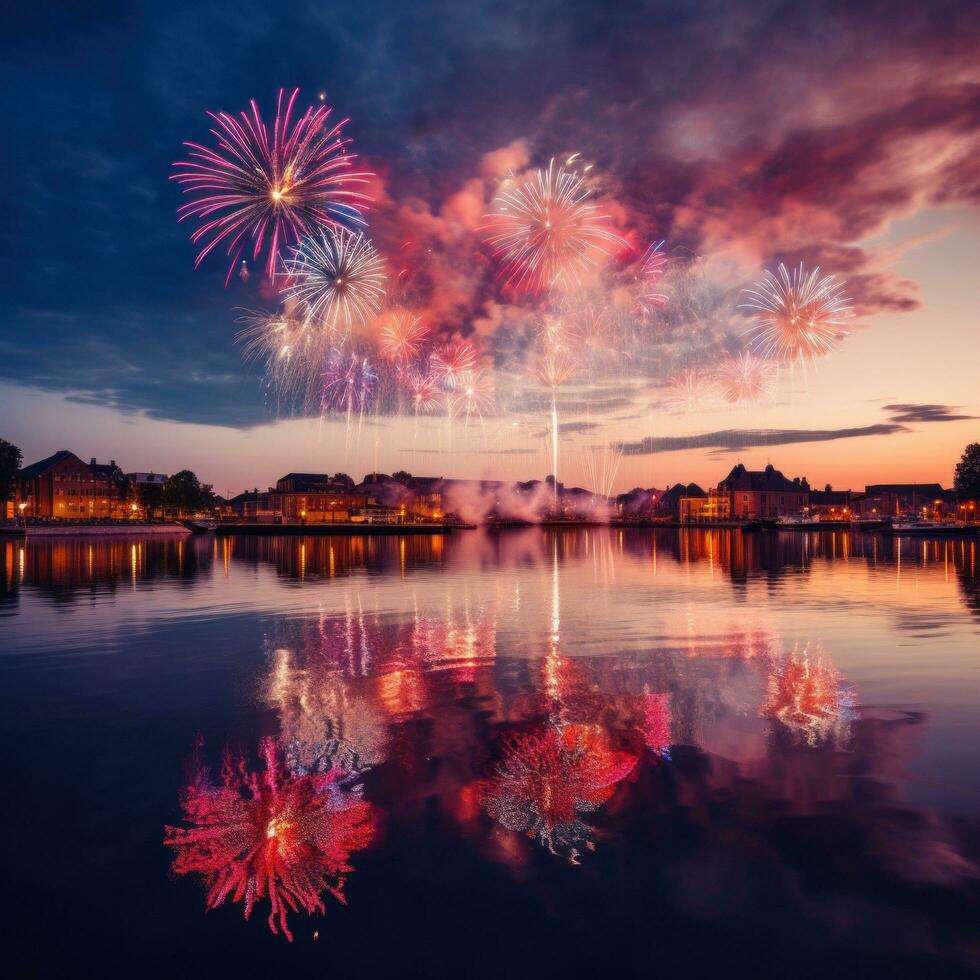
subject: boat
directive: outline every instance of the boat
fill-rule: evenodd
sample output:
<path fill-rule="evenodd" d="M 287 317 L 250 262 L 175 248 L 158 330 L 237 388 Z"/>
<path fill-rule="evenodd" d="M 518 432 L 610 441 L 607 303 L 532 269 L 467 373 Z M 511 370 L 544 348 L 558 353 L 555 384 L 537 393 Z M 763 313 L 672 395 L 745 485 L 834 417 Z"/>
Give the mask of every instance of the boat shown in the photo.
<path fill-rule="evenodd" d="M 977 525 L 948 521 L 947 522 L 914 520 L 898 520 L 892 522 L 890 526 L 883 529 L 888 533 L 903 535 L 932 536 L 953 536 L 973 534 L 977 533 Z"/>

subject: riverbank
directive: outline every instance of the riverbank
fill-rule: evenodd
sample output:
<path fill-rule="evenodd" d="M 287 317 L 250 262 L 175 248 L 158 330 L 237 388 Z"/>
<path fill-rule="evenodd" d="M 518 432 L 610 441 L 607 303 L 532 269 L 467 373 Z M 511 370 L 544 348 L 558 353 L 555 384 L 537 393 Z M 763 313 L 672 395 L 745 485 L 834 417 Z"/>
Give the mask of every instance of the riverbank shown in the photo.
<path fill-rule="evenodd" d="M 269 537 L 292 536 L 340 536 L 363 535 L 439 535 L 452 533 L 456 529 L 454 525 L 434 524 L 338 523 L 320 524 L 220 524 L 215 527 L 215 535 L 220 536 L 248 536 Z"/>
<path fill-rule="evenodd" d="M 147 524 L 134 522 L 114 524 L 53 524 L 23 526 L 7 525 L 0 526 L 0 537 L 13 537 L 22 538 L 28 536 L 32 538 L 80 537 L 110 537 L 160 535 L 186 535 L 191 533 L 188 528 L 176 523 L 161 523 Z"/>

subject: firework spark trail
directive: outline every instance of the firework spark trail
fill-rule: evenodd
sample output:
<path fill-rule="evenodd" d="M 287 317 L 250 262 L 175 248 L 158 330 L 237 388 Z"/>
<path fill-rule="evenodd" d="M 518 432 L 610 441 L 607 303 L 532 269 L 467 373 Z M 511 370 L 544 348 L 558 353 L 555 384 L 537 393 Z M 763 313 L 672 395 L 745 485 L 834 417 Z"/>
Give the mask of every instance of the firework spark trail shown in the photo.
<path fill-rule="evenodd" d="M 776 273 L 767 270 L 759 282 L 744 291 L 746 299 L 738 308 L 751 311 L 755 324 L 746 332 L 751 346 L 764 356 L 788 362 L 798 361 L 802 365 L 836 349 L 840 339 L 848 333 L 845 324 L 853 312 L 845 292 L 845 284 L 832 276 L 821 276 L 819 266 L 809 273 L 801 262 L 791 273 L 783 263 L 779 265 Z"/>
<path fill-rule="evenodd" d="M 665 241 L 661 240 L 650 245 L 639 263 L 637 275 L 637 282 L 640 292 L 636 302 L 636 312 L 642 315 L 648 315 L 653 309 L 666 307 L 668 299 L 667 295 L 659 291 L 660 284 L 666 271 L 667 263 L 667 256 L 664 250 Z"/>
<path fill-rule="evenodd" d="M 610 215 L 600 214 L 598 205 L 590 201 L 591 191 L 583 174 L 571 168 L 574 156 L 563 166 L 550 161 L 548 167 L 521 178 L 509 178 L 501 187 L 486 218 L 486 241 L 502 263 L 505 280 L 514 287 L 534 290 L 580 285 L 583 272 L 596 265 L 598 257 L 628 246 L 627 242 L 609 228 Z"/>
<path fill-rule="evenodd" d="M 355 352 L 336 349 L 330 356 L 322 376 L 322 407 L 328 411 L 343 412 L 346 416 L 346 456 L 349 456 L 352 440 L 353 413 L 358 412 L 358 429 L 363 421 L 363 413 L 374 395 L 378 377 L 368 358 Z"/>
<path fill-rule="evenodd" d="M 343 340 L 379 312 L 385 293 L 385 279 L 384 263 L 371 242 L 362 232 L 353 232 L 343 228 L 323 229 L 317 234 L 304 238 L 299 245 L 292 248 L 292 255 L 282 263 L 282 272 L 287 281 L 282 291 L 286 297 L 302 305 L 307 321 L 319 323 L 335 334 L 335 339 Z"/>
<path fill-rule="evenodd" d="M 611 496 L 622 458 L 623 452 L 622 443 L 612 444 L 607 442 L 600 447 L 593 447 L 589 449 L 586 459 L 590 485 L 595 493 L 607 501 Z"/>
<path fill-rule="evenodd" d="M 370 198 L 355 187 L 367 183 L 373 174 L 350 172 L 354 157 L 347 152 L 350 140 L 342 136 L 346 118 L 328 129 L 329 106 L 308 107 L 303 115 L 292 121 L 299 88 L 288 94 L 280 88 L 271 136 L 254 99 L 250 103 L 250 112 L 241 112 L 239 118 L 224 112 L 208 113 L 216 126 L 210 131 L 217 141 L 216 149 L 187 141 L 190 159 L 173 163 L 177 172 L 170 177 L 193 199 L 178 209 L 178 220 L 198 219 L 202 222 L 190 236 L 193 243 L 200 246 L 194 268 L 221 245 L 230 259 L 226 285 L 251 241 L 251 258 L 257 262 L 264 251 L 266 275 L 273 278 L 281 249 L 324 225 L 333 226 L 343 223 L 364 224 L 359 210 L 370 203 Z"/>
<path fill-rule="evenodd" d="M 562 319 L 548 316 L 543 322 L 538 338 L 539 354 L 532 367 L 536 379 L 544 386 L 550 389 L 551 398 L 550 409 L 552 472 L 554 483 L 554 505 L 556 514 L 559 508 L 558 470 L 559 446 L 559 425 L 557 401 L 557 391 L 580 367 L 579 361 L 573 352 L 574 340 Z"/>
<path fill-rule="evenodd" d="M 725 401 L 733 405 L 737 405 L 757 402 L 769 396 L 773 388 L 774 374 L 772 363 L 752 357 L 748 350 L 737 357 L 721 365 L 715 372 L 714 381 Z"/>

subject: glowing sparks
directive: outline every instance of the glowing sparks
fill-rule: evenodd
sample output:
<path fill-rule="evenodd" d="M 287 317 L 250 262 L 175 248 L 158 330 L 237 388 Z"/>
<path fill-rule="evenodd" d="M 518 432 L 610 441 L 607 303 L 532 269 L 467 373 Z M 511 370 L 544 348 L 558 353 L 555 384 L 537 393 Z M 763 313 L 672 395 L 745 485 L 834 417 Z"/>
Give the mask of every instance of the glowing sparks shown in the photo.
<path fill-rule="evenodd" d="M 633 754 L 612 750 L 607 732 L 598 725 L 549 726 L 536 732 L 513 735 L 505 745 L 502 759 L 485 785 L 483 793 L 484 804 L 491 817 L 506 828 L 540 840 L 554 853 L 566 852 L 573 863 L 577 863 L 581 847 L 592 848 L 592 828 L 580 818 L 582 814 L 597 810 L 613 795 L 616 785 L 632 771 L 638 761 Z"/>
<path fill-rule="evenodd" d="M 341 228 L 325 229 L 314 235 L 303 239 L 282 266 L 286 281 L 283 292 L 290 299 L 302 305 L 307 320 L 320 323 L 344 337 L 378 313 L 385 294 L 385 278 L 384 263 L 367 237 L 362 233 Z"/>
<path fill-rule="evenodd" d="M 708 372 L 699 368 L 687 368 L 670 378 L 667 382 L 664 399 L 665 406 L 671 414 L 684 414 L 694 412 L 702 408 L 709 394 L 711 378 Z"/>
<path fill-rule="evenodd" d="M 730 404 L 743 404 L 761 401 L 771 393 L 774 380 L 772 363 L 755 358 L 746 351 L 737 357 L 721 365 L 715 373 L 715 382 L 724 400 Z"/>
<path fill-rule="evenodd" d="M 379 346 L 382 356 L 387 360 L 401 365 L 417 358 L 428 335 L 429 331 L 419 317 L 406 310 L 395 310 L 387 316 L 382 327 Z"/>
<path fill-rule="evenodd" d="M 503 265 L 505 279 L 514 287 L 536 289 L 579 285 L 584 273 L 606 255 L 628 244 L 609 227 L 609 219 L 591 199 L 591 191 L 582 172 L 572 169 L 573 157 L 563 167 L 550 160 L 548 167 L 526 176 L 505 181 L 491 205 L 485 239 Z"/>
<path fill-rule="evenodd" d="M 841 338 L 848 333 L 845 324 L 853 312 L 846 295 L 844 283 L 831 276 L 821 276 L 819 267 L 808 273 L 802 263 L 790 271 L 781 263 L 775 273 L 767 270 L 763 278 L 753 287 L 744 291 L 746 299 L 739 308 L 751 311 L 755 323 L 747 333 L 752 347 L 764 356 L 789 362 L 813 360 L 836 349 Z"/>
<path fill-rule="evenodd" d="M 324 409 L 348 413 L 363 412 L 372 398 L 378 378 L 367 357 L 362 356 L 355 352 L 336 350 L 330 356 L 322 376 L 322 404 Z"/>
<path fill-rule="evenodd" d="M 322 363 L 326 356 L 328 336 L 325 332 L 301 318 L 283 312 L 243 311 L 238 320 L 243 326 L 235 338 L 242 346 L 243 359 L 247 362 L 257 362 L 263 366 L 267 383 L 280 399 L 294 401 L 305 407 L 314 406 L 319 389 L 319 380 Z"/>
<path fill-rule="evenodd" d="M 667 256 L 664 250 L 665 241 L 661 240 L 650 245 L 639 264 L 636 278 L 639 294 L 636 300 L 636 311 L 642 315 L 649 314 L 653 309 L 662 308 L 667 305 L 667 295 L 658 291 L 667 267 Z"/>
<path fill-rule="evenodd" d="M 438 381 L 430 371 L 419 368 L 411 368 L 405 373 L 404 382 L 410 396 L 410 402 L 415 414 L 424 414 L 437 410 L 443 397 Z"/>
<path fill-rule="evenodd" d="M 449 394 L 451 415 L 468 419 L 473 416 L 481 419 L 485 416 L 492 415 L 495 410 L 495 390 L 493 378 L 489 373 L 476 369 L 461 373 L 455 387 Z"/>
<path fill-rule="evenodd" d="M 348 151 L 350 140 L 341 135 L 347 119 L 329 127 L 330 106 L 308 107 L 298 119 L 293 116 L 299 89 L 288 94 L 280 89 L 271 134 L 254 99 L 238 117 L 224 112 L 208 113 L 215 126 L 211 131 L 217 142 L 214 148 L 187 142 L 189 160 L 176 162 L 173 178 L 192 199 L 178 209 L 179 220 L 197 219 L 201 222 L 190 238 L 200 249 L 194 264 L 197 268 L 211 252 L 219 248 L 230 257 L 227 281 L 246 253 L 257 263 L 263 254 L 266 273 L 272 278 L 282 249 L 323 226 L 362 222 L 360 211 L 370 200 L 359 188 L 373 175 L 350 171 L 354 158 Z"/>
<path fill-rule="evenodd" d="M 853 693 L 844 683 L 841 675 L 832 664 L 817 653 L 812 659 L 806 649 L 801 655 L 795 651 L 788 657 L 776 660 L 769 678 L 767 694 L 760 714 L 775 721 L 792 736 L 812 746 L 848 740 L 851 720 L 855 717 Z"/>
<path fill-rule="evenodd" d="M 326 912 L 322 897 L 326 891 L 342 902 L 346 876 L 352 869 L 349 855 L 369 845 L 375 822 L 371 806 L 341 784 L 344 773 L 337 771 L 319 775 L 291 776 L 283 768 L 274 742 L 266 738 L 260 748 L 266 768 L 260 772 L 249 771 L 244 760 L 226 758 L 219 785 L 213 782 L 207 769 L 199 769 L 192 784 L 183 789 L 180 800 L 186 826 L 165 828 L 164 844 L 175 850 L 174 873 L 200 875 L 206 888 L 206 909 L 211 910 L 228 901 L 244 903 L 244 915 L 247 920 L 258 901 L 269 900 L 268 924 L 273 933 L 283 932 L 290 941 L 293 937 L 287 921 L 288 911 Z"/>
<path fill-rule="evenodd" d="M 469 341 L 458 338 L 453 338 L 433 349 L 430 362 L 432 373 L 445 388 L 450 389 L 456 388 L 462 377 L 473 370 L 477 362 L 477 350 Z"/>

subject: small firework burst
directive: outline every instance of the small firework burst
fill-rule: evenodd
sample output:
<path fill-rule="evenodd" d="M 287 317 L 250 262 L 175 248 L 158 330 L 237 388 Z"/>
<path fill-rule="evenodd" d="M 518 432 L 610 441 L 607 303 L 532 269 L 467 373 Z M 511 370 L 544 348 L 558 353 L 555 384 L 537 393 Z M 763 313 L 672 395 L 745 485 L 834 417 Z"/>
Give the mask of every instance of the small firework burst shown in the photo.
<path fill-rule="evenodd" d="M 782 263 L 775 274 L 767 269 L 762 279 L 751 288 L 744 290 L 746 300 L 738 307 L 751 312 L 754 322 L 747 334 L 751 347 L 763 356 L 784 361 L 805 363 L 837 349 L 840 339 L 848 333 L 845 324 L 852 314 L 852 308 L 845 293 L 845 284 L 832 276 L 821 276 L 819 266 L 809 273 L 801 262 L 791 273 Z"/>
<path fill-rule="evenodd" d="M 702 409 L 709 397 L 711 389 L 711 376 L 706 370 L 694 367 L 681 370 L 669 379 L 666 386 L 664 398 L 665 405 L 671 414 L 685 414 L 694 412 Z"/>
<path fill-rule="evenodd" d="M 541 322 L 535 346 L 535 352 L 530 364 L 531 371 L 540 384 L 553 390 L 564 384 L 579 370 L 581 363 L 579 352 L 582 346 L 582 342 L 568 317 L 548 315 Z"/>
<path fill-rule="evenodd" d="M 455 387 L 449 393 L 449 411 L 452 416 L 468 418 L 475 416 L 480 419 L 495 412 L 495 388 L 492 375 L 479 369 L 475 369 L 461 373 Z"/>
<path fill-rule="evenodd" d="M 428 335 L 429 331 L 418 316 L 406 310 L 394 310 L 386 317 L 381 330 L 379 346 L 382 356 L 387 360 L 397 364 L 405 364 L 417 358 Z"/>
<path fill-rule="evenodd" d="M 431 354 L 430 363 L 432 373 L 445 388 L 451 390 L 457 386 L 462 376 L 475 368 L 477 361 L 477 352 L 475 347 L 468 341 L 455 337 L 436 347 Z"/>
<path fill-rule="evenodd" d="M 287 281 L 283 291 L 285 296 L 303 307 L 307 320 L 322 324 L 342 339 L 379 312 L 385 293 L 385 274 L 383 261 L 368 238 L 362 233 L 340 228 L 324 228 L 317 234 L 304 238 L 299 245 L 293 248 L 291 257 L 283 263 L 282 271 Z"/>
<path fill-rule="evenodd" d="M 628 244 L 610 228 L 609 219 L 591 199 L 591 190 L 583 173 L 574 168 L 576 154 L 560 166 L 553 158 L 547 167 L 520 178 L 510 178 L 504 182 L 493 201 L 487 218 L 486 241 L 503 264 L 504 276 L 511 285 L 532 290 L 579 285 L 583 274 L 603 256 Z"/>
<path fill-rule="evenodd" d="M 724 363 L 715 371 L 714 380 L 722 397 L 729 404 L 746 404 L 761 401 L 770 395 L 774 381 L 774 370 L 771 362 L 752 357 L 748 350 L 738 356 Z"/>
<path fill-rule="evenodd" d="M 363 412 L 373 397 L 378 377 L 367 357 L 351 351 L 335 350 L 327 360 L 326 368 L 322 375 L 322 407 L 326 410 L 346 413 Z"/>
<path fill-rule="evenodd" d="M 425 414 L 435 411 L 441 403 L 442 395 L 438 380 L 428 369 L 419 367 L 411 367 L 404 374 L 404 383 L 409 393 L 411 406 L 415 414 Z"/>
<path fill-rule="evenodd" d="M 260 747 L 265 767 L 261 772 L 249 771 L 245 760 L 226 756 L 220 783 L 214 783 L 208 770 L 199 766 L 193 782 L 182 791 L 180 800 L 186 826 L 165 828 L 164 844 L 175 851 L 174 873 L 200 875 L 207 890 L 206 906 L 209 911 L 228 901 L 244 903 L 244 915 L 247 920 L 257 902 L 267 899 L 270 905 L 268 924 L 274 934 L 281 930 L 290 942 L 294 938 L 287 922 L 288 911 L 325 912 L 322 896 L 326 891 L 342 902 L 347 873 L 351 872 L 350 854 L 369 845 L 376 822 L 372 807 L 344 785 L 345 774 L 336 770 L 325 774 L 292 776 L 284 768 L 275 742 L 266 738 Z"/>
<path fill-rule="evenodd" d="M 348 152 L 350 140 L 341 135 L 347 119 L 329 126 L 330 106 L 309 107 L 298 119 L 293 116 L 299 89 L 288 94 L 280 89 L 271 136 L 255 101 L 238 117 L 224 112 L 208 113 L 214 124 L 215 149 L 188 142 L 189 160 L 176 162 L 172 177 L 192 199 L 178 209 L 178 220 L 199 219 L 201 223 L 190 236 L 193 243 L 201 247 L 194 263 L 196 267 L 219 246 L 231 258 L 226 283 L 238 266 L 247 280 L 248 270 L 242 258 L 246 253 L 257 263 L 262 255 L 267 276 L 274 276 L 281 250 L 324 225 L 363 224 L 360 211 L 371 201 L 360 189 L 374 175 L 351 172 L 354 157 Z"/>

